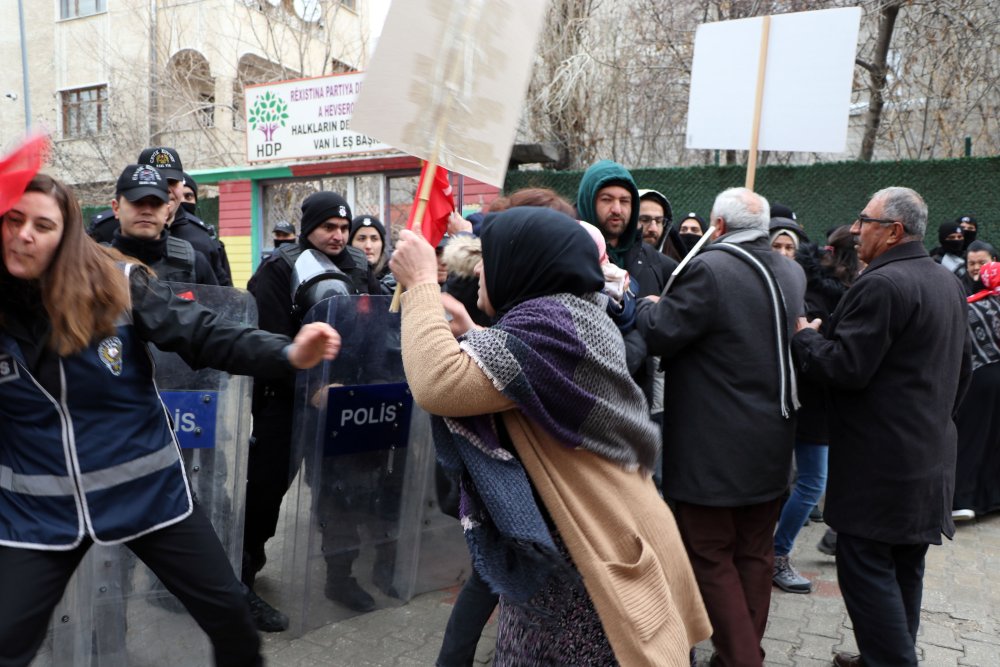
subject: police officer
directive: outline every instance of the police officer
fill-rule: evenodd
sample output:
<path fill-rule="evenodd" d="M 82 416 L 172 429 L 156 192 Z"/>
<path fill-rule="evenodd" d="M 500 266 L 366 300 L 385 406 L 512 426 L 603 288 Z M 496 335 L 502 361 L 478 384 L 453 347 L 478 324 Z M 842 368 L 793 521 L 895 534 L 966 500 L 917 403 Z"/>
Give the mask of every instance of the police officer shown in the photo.
<path fill-rule="evenodd" d="M 252 592 L 254 579 L 266 561 L 264 544 L 275 533 L 281 501 L 289 486 L 294 383 L 269 380 L 255 380 L 252 405 L 253 431 L 249 453 L 242 577 L 249 590 L 248 601 L 258 628 L 269 633 L 287 629 L 288 618 Z M 378 293 L 378 288 L 363 252 L 348 245 L 351 216 L 350 206 L 341 195 L 333 192 L 316 192 L 302 202 L 301 234 L 297 243 L 283 244 L 260 266 L 248 288 L 254 295 L 258 308 L 260 329 L 273 332 L 297 332 L 302 325 L 301 318 L 312 304 L 293 301 L 295 269 L 300 258 L 318 253 L 329 262 L 345 284 L 345 294 Z"/>
<path fill-rule="evenodd" d="M 143 165 L 128 165 L 117 180 L 115 198 L 111 201 L 112 210 L 121 227 L 114 232 L 110 245 L 125 254 L 141 261 L 152 269 L 160 280 L 165 281 L 217 285 L 218 281 L 206 257 L 185 240 L 168 235 L 165 228 L 169 207 L 169 193 L 166 181 L 157 169 Z"/>
<path fill-rule="evenodd" d="M 261 251 L 261 265 L 273 254 L 276 249 L 285 244 L 291 244 L 296 242 L 296 229 L 294 224 L 285 220 L 281 220 L 274 224 L 272 231 L 272 240 L 273 248 L 266 248 Z"/>
<path fill-rule="evenodd" d="M 175 149 L 167 147 L 153 147 L 142 150 L 136 163 L 160 169 L 161 175 L 166 176 L 170 197 L 167 221 L 167 227 L 171 236 L 184 239 L 207 257 L 217 278 L 218 284 L 225 286 L 232 286 L 230 268 L 223 244 L 215 237 L 215 233 L 201 220 L 181 206 L 184 196 L 185 177 L 179 155 Z M 97 242 L 110 243 L 119 223 L 111 209 L 93 216 L 89 233 Z"/>

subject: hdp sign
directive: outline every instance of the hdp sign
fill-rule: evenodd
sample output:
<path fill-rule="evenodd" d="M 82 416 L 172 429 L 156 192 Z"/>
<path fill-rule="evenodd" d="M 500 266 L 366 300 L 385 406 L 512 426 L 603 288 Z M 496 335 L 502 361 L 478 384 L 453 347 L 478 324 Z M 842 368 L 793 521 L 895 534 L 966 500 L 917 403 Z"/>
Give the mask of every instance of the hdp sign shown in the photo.
<path fill-rule="evenodd" d="M 324 456 L 337 456 L 404 447 L 408 444 L 409 430 L 413 401 L 406 382 L 400 383 L 333 387 L 329 388 L 325 426 Z"/>
<path fill-rule="evenodd" d="M 172 419 L 174 431 L 182 448 L 186 449 L 215 447 L 218 392 L 206 391 L 165 391 L 160 395 Z"/>

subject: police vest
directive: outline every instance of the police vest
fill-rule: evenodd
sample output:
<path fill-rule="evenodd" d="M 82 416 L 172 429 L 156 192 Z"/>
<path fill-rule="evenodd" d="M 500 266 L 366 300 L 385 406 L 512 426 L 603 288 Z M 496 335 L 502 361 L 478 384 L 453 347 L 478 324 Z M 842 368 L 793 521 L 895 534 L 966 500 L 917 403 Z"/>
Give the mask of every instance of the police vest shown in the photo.
<path fill-rule="evenodd" d="M 157 278 L 162 281 L 189 283 L 198 283 L 196 268 L 196 252 L 191 244 L 186 240 L 167 235 L 165 243 L 165 254 L 159 260 L 148 265 L 156 274 Z M 101 243 L 106 246 L 114 247 L 112 243 Z"/>
<path fill-rule="evenodd" d="M 95 342 L 77 354 L 60 358 L 61 395 L 50 395 L 30 374 L 16 340 L 0 332 L 0 471 L 0 545 L 47 550 L 71 550 L 80 544 L 86 534 L 99 544 L 118 544 L 185 519 L 192 511 L 191 493 L 181 464 L 180 449 L 153 381 L 153 366 L 150 353 L 133 328 L 130 306 L 116 324 L 116 333 Z"/>
<path fill-rule="evenodd" d="M 363 251 L 353 246 L 346 245 L 344 251 L 348 253 L 354 262 L 355 268 L 344 271 L 351 279 L 356 295 L 365 291 L 358 287 L 358 280 L 363 281 L 367 288 L 367 279 L 368 263 Z M 289 243 L 281 246 L 274 251 L 268 261 L 273 261 L 279 257 L 286 262 L 294 273 L 295 263 L 304 250 L 298 243 Z"/>

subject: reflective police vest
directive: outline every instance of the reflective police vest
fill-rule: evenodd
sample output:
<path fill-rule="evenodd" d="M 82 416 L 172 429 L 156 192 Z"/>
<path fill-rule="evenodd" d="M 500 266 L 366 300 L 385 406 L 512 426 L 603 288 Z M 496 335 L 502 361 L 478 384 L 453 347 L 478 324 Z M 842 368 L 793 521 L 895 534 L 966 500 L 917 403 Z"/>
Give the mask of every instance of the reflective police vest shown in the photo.
<path fill-rule="evenodd" d="M 77 354 L 60 358 L 61 395 L 52 396 L 30 375 L 16 340 L 0 332 L 0 463 L 0 545 L 49 550 L 69 550 L 79 545 L 86 534 L 99 544 L 120 543 L 183 520 L 192 512 L 191 494 L 180 460 L 180 449 L 152 379 L 154 369 L 149 351 L 133 329 L 130 306 L 117 323 L 116 334 L 95 342 Z"/>

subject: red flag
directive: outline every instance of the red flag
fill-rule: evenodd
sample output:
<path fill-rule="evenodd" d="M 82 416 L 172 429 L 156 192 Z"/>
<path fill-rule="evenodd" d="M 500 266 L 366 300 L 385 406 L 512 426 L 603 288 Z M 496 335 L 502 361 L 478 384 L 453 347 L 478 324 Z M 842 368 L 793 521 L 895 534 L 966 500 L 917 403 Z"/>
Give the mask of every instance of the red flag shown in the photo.
<path fill-rule="evenodd" d="M 455 207 L 448 171 L 438 166 L 435 170 L 428 200 L 420 227 L 422 234 L 432 246 L 437 246 L 447 231 L 449 217 Z M 413 229 L 417 208 L 419 204 L 419 194 L 423 189 L 429 163 L 424 162 L 417 190 L 417 194 L 406 225 L 406 229 Z"/>
<path fill-rule="evenodd" d="M 4 214 L 21 198 L 27 185 L 40 169 L 48 154 L 49 147 L 48 136 L 41 134 L 37 134 L 28 137 L 12 152 L 0 160 L 0 215 Z"/>

